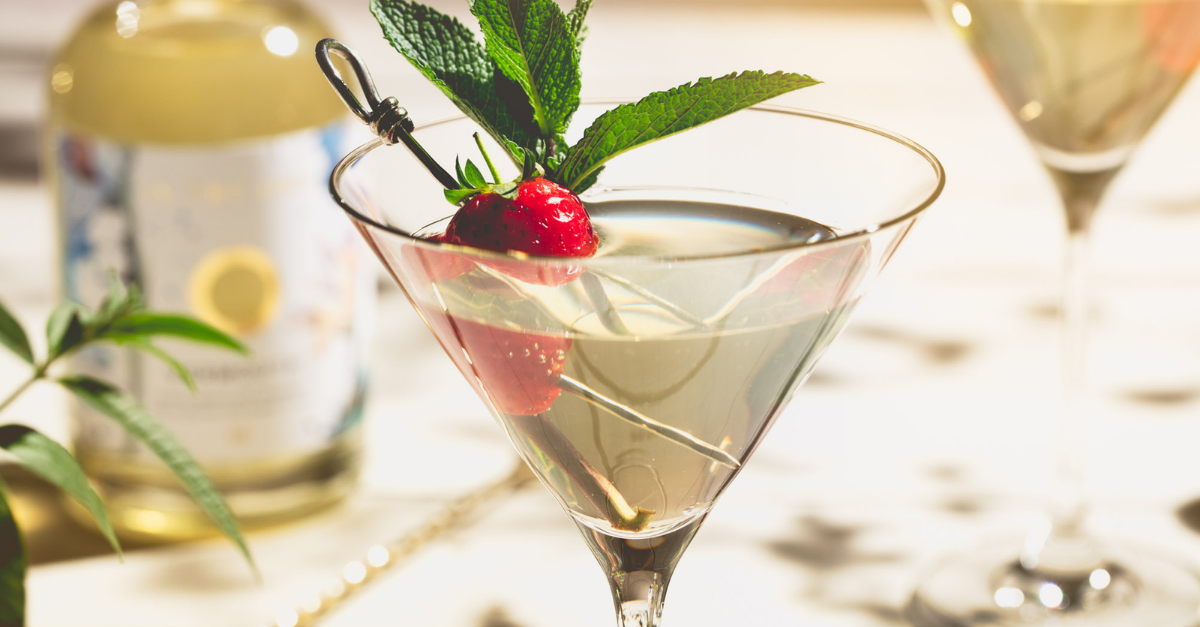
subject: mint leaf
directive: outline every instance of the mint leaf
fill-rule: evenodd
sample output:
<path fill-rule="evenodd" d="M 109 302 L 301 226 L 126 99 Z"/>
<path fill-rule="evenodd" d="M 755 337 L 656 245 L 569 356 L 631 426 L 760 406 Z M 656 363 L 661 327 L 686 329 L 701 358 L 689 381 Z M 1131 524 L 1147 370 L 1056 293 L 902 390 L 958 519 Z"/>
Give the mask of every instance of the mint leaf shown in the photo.
<path fill-rule="evenodd" d="M 27 568 L 27 558 L 23 539 L 18 528 L 8 501 L 8 490 L 4 482 L 0 480 L 0 625 L 9 625 L 18 626 L 25 625 L 25 590 L 24 581 Z"/>
<path fill-rule="evenodd" d="M 584 40 L 586 38 L 587 30 L 584 24 L 587 14 L 593 4 L 593 0 L 577 0 L 575 7 L 567 14 L 567 20 L 571 31 L 576 41 L 577 48 L 581 47 Z"/>
<path fill-rule="evenodd" d="M 142 442 L 170 468 L 193 499 L 210 518 L 221 532 L 233 541 L 257 575 L 257 568 L 232 514 L 215 487 L 192 457 L 164 427 L 157 421 L 132 397 L 104 382 L 84 376 L 63 377 L 57 381 L 84 403 L 118 423 L 129 433 Z"/>
<path fill-rule="evenodd" d="M 437 86 L 460 110 L 486 130 L 506 151 L 515 164 L 520 165 L 525 159 L 520 149 L 532 146 L 535 139 L 533 113 L 519 85 L 506 78 L 468 29 L 456 19 L 423 5 L 405 0 L 371 0 L 370 9 L 382 28 L 385 38 L 423 74 Z"/>
<path fill-rule="evenodd" d="M 31 472 L 59 488 L 85 508 L 91 515 L 105 537 L 120 556 L 121 549 L 100 497 L 91 487 L 84 472 L 70 452 L 53 440 L 33 429 L 23 425 L 9 424 L 0 427 L 0 447 L 13 455 L 19 463 Z"/>
<path fill-rule="evenodd" d="M 761 71 L 748 71 L 740 74 L 731 74 L 715 79 L 703 78 L 692 84 L 685 84 L 664 92 L 655 92 L 632 104 L 621 105 L 600 115 L 584 133 L 580 141 L 570 148 L 566 159 L 555 173 L 553 180 L 580 194 L 603 163 L 622 153 L 642 145 L 690 129 L 782 94 L 820 83 L 806 75 L 779 72 L 768 74 Z"/>
<path fill-rule="evenodd" d="M 522 87 L 527 95 L 542 138 L 550 138 L 565 131 L 571 117 L 579 105 L 580 86 L 579 57 L 575 34 L 559 6 L 552 0 L 471 0 L 471 11 L 479 19 L 484 35 L 488 53 L 503 73 Z"/>
<path fill-rule="evenodd" d="M 33 364 L 34 360 L 31 348 L 25 331 L 4 305 L 0 301 L 0 343 L 28 363 Z"/>
<path fill-rule="evenodd" d="M 599 176 L 603 171 L 605 166 L 601 165 L 594 169 L 577 183 L 575 188 L 568 188 L 573 190 L 578 189 L 579 191 L 574 193 L 581 193 L 594 185 L 597 181 Z"/>

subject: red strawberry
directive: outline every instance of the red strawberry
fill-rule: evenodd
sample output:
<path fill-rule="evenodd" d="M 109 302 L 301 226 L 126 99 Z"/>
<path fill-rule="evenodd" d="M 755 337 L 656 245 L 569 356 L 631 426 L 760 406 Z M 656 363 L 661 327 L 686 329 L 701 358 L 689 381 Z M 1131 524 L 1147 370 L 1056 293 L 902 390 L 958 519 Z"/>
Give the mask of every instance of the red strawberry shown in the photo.
<path fill-rule="evenodd" d="M 453 279 L 469 272 L 474 268 L 474 262 L 468 257 L 452 252 L 441 250 L 431 250 L 415 246 L 404 246 L 406 261 L 419 268 L 429 282 L 435 282 Z M 425 239 L 436 242 L 447 242 L 445 235 L 435 235 Z"/>
<path fill-rule="evenodd" d="M 806 251 L 780 270 L 756 291 L 761 295 L 784 293 L 798 297 L 801 301 L 819 309 L 825 309 L 841 303 L 834 302 L 836 297 L 846 297 L 844 292 L 856 286 L 863 268 L 862 264 L 867 258 L 865 244 L 850 243 L 841 245 L 835 244 L 820 248 Z"/>
<path fill-rule="evenodd" d="M 536 415 L 549 409 L 561 392 L 556 383 L 563 370 L 567 352 L 571 345 L 571 339 L 563 337 L 529 333 L 499 328 L 459 318 L 451 318 L 450 322 L 471 364 L 471 368 L 496 409 L 502 413 L 513 415 Z"/>
<path fill-rule="evenodd" d="M 539 256 L 586 257 L 596 253 L 598 240 L 580 200 L 573 192 L 541 177 L 520 182 L 514 200 L 492 192 L 480 194 L 467 200 L 451 220 L 446 230 L 444 241 L 496 251 L 517 251 Z M 526 282 L 558 286 L 571 280 L 581 272 L 580 268 L 539 266 L 528 263 L 513 263 L 497 262 L 492 264 L 496 269 Z"/>

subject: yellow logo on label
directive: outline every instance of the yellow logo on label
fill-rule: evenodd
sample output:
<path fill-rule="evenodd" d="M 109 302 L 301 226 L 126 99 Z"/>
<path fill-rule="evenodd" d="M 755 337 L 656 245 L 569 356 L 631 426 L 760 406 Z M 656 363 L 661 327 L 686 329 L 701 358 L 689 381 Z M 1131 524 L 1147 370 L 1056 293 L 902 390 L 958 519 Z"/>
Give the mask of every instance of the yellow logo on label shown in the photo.
<path fill-rule="evenodd" d="M 228 333 L 245 334 L 258 330 L 271 322 L 278 308 L 279 288 L 278 277 L 270 257 L 259 249 L 248 246 L 235 246 L 217 249 L 206 255 L 192 272 L 189 282 L 189 300 L 194 313 L 204 321 Z"/>

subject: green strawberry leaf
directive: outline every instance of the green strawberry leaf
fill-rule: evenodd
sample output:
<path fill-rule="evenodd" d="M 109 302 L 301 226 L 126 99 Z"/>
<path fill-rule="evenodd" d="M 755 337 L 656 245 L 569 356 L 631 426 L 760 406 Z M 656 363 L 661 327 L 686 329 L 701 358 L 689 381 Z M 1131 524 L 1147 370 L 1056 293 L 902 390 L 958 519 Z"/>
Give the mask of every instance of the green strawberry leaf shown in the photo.
<path fill-rule="evenodd" d="M 517 181 L 506 183 L 492 186 L 492 192 L 511 200 L 515 200 L 519 187 L 520 182 Z"/>
<path fill-rule="evenodd" d="M 530 152 L 526 152 L 522 168 L 521 180 L 526 180 L 531 178 L 536 170 L 536 163 L 534 155 Z"/>
<path fill-rule="evenodd" d="M 580 194 L 586 189 L 585 185 L 605 162 L 629 150 L 709 122 L 782 94 L 820 83 L 806 75 L 778 72 L 769 74 L 759 71 L 748 71 L 740 74 L 730 74 L 716 79 L 706 78 L 662 92 L 655 92 L 634 103 L 619 106 L 600 115 L 584 133 L 583 137 L 569 149 L 567 158 L 554 174 L 555 181 Z"/>
<path fill-rule="evenodd" d="M 34 364 L 34 359 L 27 335 L 20 324 L 0 301 L 0 344 L 6 347 L 29 364 Z"/>
<path fill-rule="evenodd" d="M 520 165 L 524 159 L 518 148 L 531 146 L 536 136 L 532 110 L 519 85 L 506 78 L 473 35 L 461 22 L 434 9 L 408 0 L 371 0 L 370 9 L 382 28 L 385 38 L 425 76 L 435 84 L 460 110 L 486 130 L 508 153 L 514 164 Z"/>
<path fill-rule="evenodd" d="M 235 338 L 205 323 L 185 315 L 153 312 L 140 312 L 125 315 L 112 321 L 109 325 L 99 332 L 95 339 L 111 340 L 119 343 L 151 336 L 169 336 L 228 349 L 244 354 L 248 354 L 248 349 Z"/>
<path fill-rule="evenodd" d="M 479 189 L 486 187 L 488 184 L 478 167 L 472 162 L 469 159 L 466 164 L 465 171 L 466 180 L 469 187 Z"/>
<path fill-rule="evenodd" d="M 550 138 L 565 131 L 572 115 L 578 107 L 581 82 L 579 68 L 579 51 L 576 45 L 576 35 L 563 12 L 553 0 L 471 0 L 471 11 L 480 20 L 487 51 L 505 76 L 519 84 L 526 93 L 542 138 Z"/>
<path fill-rule="evenodd" d="M 479 190 L 475 189 L 460 189 L 456 190 L 444 190 L 443 195 L 449 203 L 457 205 L 467 198 L 479 194 Z"/>
<path fill-rule="evenodd" d="M 257 576 L 258 570 L 233 516 L 225 502 L 201 468 L 175 438 L 132 397 L 104 382 L 84 376 L 72 376 L 58 379 L 58 383 L 74 394 L 79 400 L 118 423 L 129 433 L 142 442 L 168 466 L 201 509 L 207 514 L 221 532 L 233 541 Z"/>
<path fill-rule="evenodd" d="M 460 158 L 456 156 L 455 163 L 456 178 L 462 188 L 468 188 L 472 187 L 467 181 L 465 174 L 461 165 Z M 446 190 L 449 191 L 460 191 L 458 190 Z"/>
<path fill-rule="evenodd" d="M 27 566 L 27 558 L 23 540 L 9 504 L 7 486 L 0 480 L 0 625 L 11 626 L 25 626 L 25 588 L 24 583 Z"/>
<path fill-rule="evenodd" d="M 31 472 L 57 487 L 84 507 L 91 515 L 106 538 L 120 556 L 121 549 L 102 501 L 98 494 L 92 489 L 84 472 L 70 452 L 53 440 L 39 432 L 24 425 L 10 424 L 0 427 L 0 447 L 14 456 L 19 463 Z M 0 619 L 0 624 L 6 624 Z"/>

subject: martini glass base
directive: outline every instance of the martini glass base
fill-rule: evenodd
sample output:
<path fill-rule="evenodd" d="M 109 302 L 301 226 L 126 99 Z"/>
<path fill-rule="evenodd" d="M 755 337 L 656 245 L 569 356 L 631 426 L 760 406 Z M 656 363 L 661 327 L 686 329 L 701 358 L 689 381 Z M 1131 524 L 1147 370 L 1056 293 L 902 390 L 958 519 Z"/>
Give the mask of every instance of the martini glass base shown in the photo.
<path fill-rule="evenodd" d="M 905 614 L 916 627 L 1020 626 L 1035 625 L 1106 627 L 1192 627 L 1200 624 L 1200 576 L 1186 565 L 1139 549 L 1135 551 L 1119 546 L 1104 545 L 1105 561 L 1101 568 L 1082 574 L 1056 574 L 1024 569 L 1017 558 L 1021 544 L 1017 543 L 998 543 L 968 555 L 960 555 L 948 560 L 926 574 L 911 599 Z"/>

